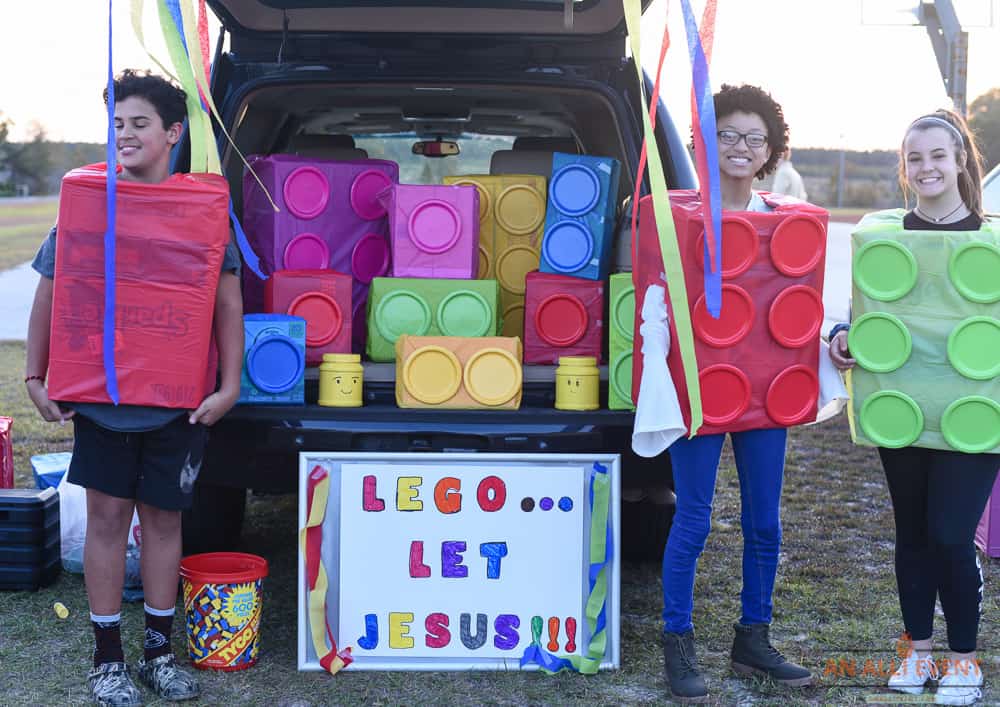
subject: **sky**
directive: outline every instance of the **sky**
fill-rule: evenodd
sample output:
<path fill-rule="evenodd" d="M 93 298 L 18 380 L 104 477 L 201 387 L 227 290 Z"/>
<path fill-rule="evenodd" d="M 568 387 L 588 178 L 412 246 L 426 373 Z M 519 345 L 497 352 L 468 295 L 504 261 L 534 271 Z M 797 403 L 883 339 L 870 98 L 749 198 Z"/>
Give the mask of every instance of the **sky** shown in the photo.
<path fill-rule="evenodd" d="M 925 27 L 863 24 L 879 8 L 889 17 L 888 8 L 919 0 L 718 0 L 716 35 L 710 75 L 712 85 L 750 83 L 765 87 L 783 106 L 794 146 L 858 149 L 896 149 L 902 131 L 914 117 L 941 106 L 950 106 Z M 0 67 L 0 112 L 13 122 L 12 139 L 26 139 L 34 120 L 44 125 L 51 140 L 102 142 L 106 134 L 106 115 L 100 98 L 107 74 L 107 3 L 103 0 L 0 0 Z M 643 64 L 653 73 L 666 20 L 672 42 L 664 68 L 663 95 L 683 133 L 689 125 L 690 69 L 679 0 L 655 0 L 643 19 Z M 954 0 L 962 22 L 977 24 L 969 27 L 968 100 L 1000 84 L 1000 0 Z M 114 68 L 156 68 L 132 34 L 127 0 L 114 0 Z M 154 0 L 146 3 L 145 34 L 155 55 L 165 62 L 166 55 L 156 22 Z M 698 17 L 705 0 L 691 0 Z M 217 23 L 211 30 L 214 45 Z"/>

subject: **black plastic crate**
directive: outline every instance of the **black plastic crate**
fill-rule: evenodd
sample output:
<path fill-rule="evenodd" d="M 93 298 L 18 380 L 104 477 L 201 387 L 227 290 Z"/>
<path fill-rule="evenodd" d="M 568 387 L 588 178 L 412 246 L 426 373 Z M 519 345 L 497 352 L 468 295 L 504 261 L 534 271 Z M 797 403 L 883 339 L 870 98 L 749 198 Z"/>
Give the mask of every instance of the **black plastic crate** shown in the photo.
<path fill-rule="evenodd" d="M 46 565 L 34 565 L 0 564 L 0 590 L 19 590 L 32 591 L 48 586 L 57 580 L 61 572 L 61 561 L 58 556 Z"/>

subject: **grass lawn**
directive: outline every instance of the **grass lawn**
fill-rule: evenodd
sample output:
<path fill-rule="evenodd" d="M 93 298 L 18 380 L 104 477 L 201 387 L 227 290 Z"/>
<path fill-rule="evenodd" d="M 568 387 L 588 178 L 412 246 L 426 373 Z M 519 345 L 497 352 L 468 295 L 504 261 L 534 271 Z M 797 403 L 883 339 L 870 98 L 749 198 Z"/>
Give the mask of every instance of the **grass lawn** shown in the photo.
<path fill-rule="evenodd" d="M 41 199 L 25 200 L 0 199 L 0 271 L 15 267 L 31 260 L 42 242 L 55 222 L 58 206 L 58 198 L 53 196 Z"/>
<path fill-rule="evenodd" d="M 821 676 L 817 685 L 801 691 L 734 677 L 727 667 L 732 622 L 738 618 L 741 546 L 738 482 L 728 447 L 720 471 L 713 529 L 698 571 L 694 616 L 700 657 L 716 705 L 861 704 L 883 691 L 884 678 L 871 673 L 895 658 L 894 643 L 901 629 L 893 570 L 892 525 L 887 492 L 874 450 L 851 445 L 844 416 L 824 425 L 795 429 L 790 436 L 784 503 L 784 545 L 776 590 L 773 636 L 784 652 Z M 661 604 L 659 566 L 625 563 L 622 569 L 622 670 L 593 677 L 523 673 L 342 673 L 337 676 L 296 672 L 296 500 L 291 497 L 250 497 L 243 549 L 266 557 L 272 571 L 265 584 L 260 663 L 245 673 L 200 674 L 205 704 L 292 706 L 339 704 L 479 704 L 622 704 L 666 702 L 659 641 Z M 5 684 L 0 703 L 42 705 L 84 703 L 84 679 L 91 660 L 92 638 L 82 577 L 64 573 L 55 585 L 35 593 L 0 593 L 0 685 Z M 23 345 L 0 343 L 0 413 L 14 416 L 15 453 L 18 485 L 30 485 L 30 454 L 69 449 L 71 430 L 41 422 L 22 391 Z M 996 673 L 998 602 L 993 586 L 998 574 L 995 564 L 985 563 L 986 588 L 980 645 L 987 681 L 983 703 L 998 704 L 1000 693 L 991 683 Z M 141 653 L 142 603 L 124 606 L 125 654 L 133 659 Z M 185 655 L 182 619 L 175 622 L 173 641 L 178 654 Z M 72 612 L 67 620 L 58 620 L 51 607 L 54 601 L 62 601 Z M 856 675 L 823 674 L 831 664 L 856 667 Z M 939 616 L 936 632 L 943 644 L 945 627 Z"/>

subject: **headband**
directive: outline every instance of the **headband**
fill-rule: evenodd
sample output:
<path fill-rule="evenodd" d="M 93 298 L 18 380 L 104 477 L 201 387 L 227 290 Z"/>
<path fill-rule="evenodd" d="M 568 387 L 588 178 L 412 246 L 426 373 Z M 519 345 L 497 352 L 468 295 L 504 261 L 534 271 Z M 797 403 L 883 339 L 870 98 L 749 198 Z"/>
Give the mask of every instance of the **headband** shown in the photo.
<path fill-rule="evenodd" d="M 927 115 L 919 118 L 912 122 L 906 132 L 908 132 L 916 127 L 930 127 L 921 124 L 931 123 L 935 126 L 944 127 L 954 134 L 958 139 L 964 150 L 965 140 L 958 128 L 949 121 L 936 115 Z"/>

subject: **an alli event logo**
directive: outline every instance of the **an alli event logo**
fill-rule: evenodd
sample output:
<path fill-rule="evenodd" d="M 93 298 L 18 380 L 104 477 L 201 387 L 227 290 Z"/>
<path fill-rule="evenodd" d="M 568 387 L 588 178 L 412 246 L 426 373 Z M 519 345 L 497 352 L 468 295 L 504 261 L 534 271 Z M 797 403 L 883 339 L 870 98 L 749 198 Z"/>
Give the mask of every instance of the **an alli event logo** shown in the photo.
<path fill-rule="evenodd" d="M 225 600 L 222 611 L 223 615 L 231 625 L 241 625 L 247 622 L 254 613 L 256 602 L 256 592 L 253 584 L 242 584 L 236 586 Z"/>

